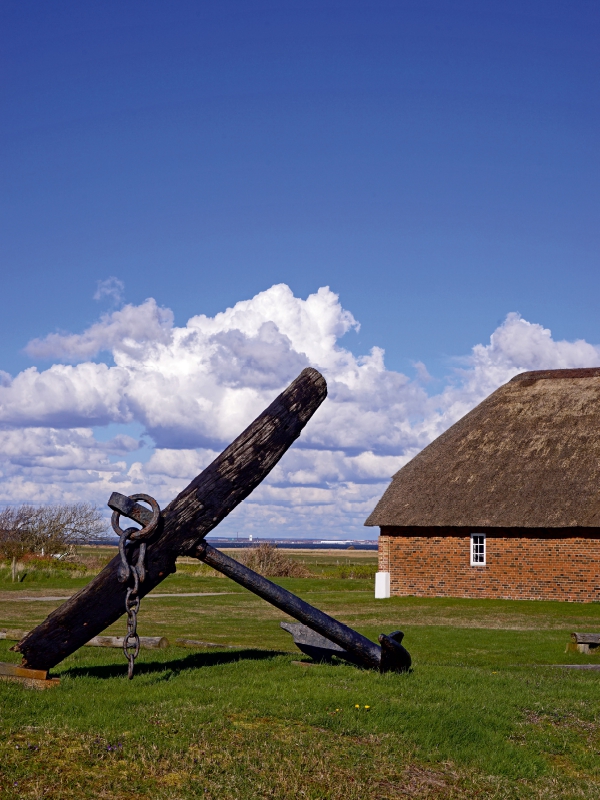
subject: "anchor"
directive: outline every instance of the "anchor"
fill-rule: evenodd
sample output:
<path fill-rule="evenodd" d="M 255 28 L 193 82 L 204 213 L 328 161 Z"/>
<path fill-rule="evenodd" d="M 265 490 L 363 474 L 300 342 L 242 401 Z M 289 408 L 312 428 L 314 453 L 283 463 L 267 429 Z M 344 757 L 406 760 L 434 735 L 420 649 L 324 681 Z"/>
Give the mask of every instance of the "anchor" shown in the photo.
<path fill-rule="evenodd" d="M 114 492 L 107 503 L 113 511 L 113 524 L 117 531 L 119 515 L 141 524 L 143 530 L 129 529 L 121 532 L 120 552 L 91 582 L 52 613 L 13 648 L 23 655 L 22 668 L 49 670 L 117 620 L 130 607 L 132 588 L 125 579 L 129 572 L 134 579 L 136 610 L 140 600 L 175 570 L 177 556 L 191 556 L 202 561 L 299 621 L 300 625 L 283 623 L 301 651 L 319 660 L 329 660 L 334 656 L 365 668 L 386 672 L 406 672 L 411 666 L 411 657 L 401 643 L 403 635 L 400 631 L 379 635 L 379 645 L 211 546 L 204 537 L 259 485 L 301 433 L 303 428 L 327 395 L 326 380 L 315 369 L 306 368 L 281 395 L 162 511 L 148 494 L 127 496 Z M 135 646 L 135 629 L 128 631 L 129 646 Z M 152 511 L 137 503 L 138 498 L 152 505 Z M 129 675 L 133 674 L 132 655 L 124 648 L 130 662 Z"/>

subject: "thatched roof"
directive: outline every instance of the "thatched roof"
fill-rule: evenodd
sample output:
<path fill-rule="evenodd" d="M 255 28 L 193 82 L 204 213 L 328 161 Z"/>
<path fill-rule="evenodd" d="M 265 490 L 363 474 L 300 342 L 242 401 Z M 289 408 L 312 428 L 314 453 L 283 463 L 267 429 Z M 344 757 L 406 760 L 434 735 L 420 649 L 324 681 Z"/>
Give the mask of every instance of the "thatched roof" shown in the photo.
<path fill-rule="evenodd" d="M 365 525 L 373 526 L 450 526 L 454 527 L 547 528 L 600 526 L 600 368 L 523 372 L 501 387 L 429 445 L 397 473 Z"/>

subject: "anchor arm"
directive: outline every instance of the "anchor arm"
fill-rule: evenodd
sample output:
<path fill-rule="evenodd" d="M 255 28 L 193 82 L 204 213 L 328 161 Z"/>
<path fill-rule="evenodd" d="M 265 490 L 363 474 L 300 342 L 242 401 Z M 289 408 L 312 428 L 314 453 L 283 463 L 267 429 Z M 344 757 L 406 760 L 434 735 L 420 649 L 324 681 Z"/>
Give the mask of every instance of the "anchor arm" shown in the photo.
<path fill-rule="evenodd" d="M 363 666 L 378 670 L 381 660 L 381 648 L 370 640 L 281 587 L 267 579 L 216 549 L 202 540 L 194 552 L 190 554 L 217 570 L 307 626 L 358 657 Z"/>

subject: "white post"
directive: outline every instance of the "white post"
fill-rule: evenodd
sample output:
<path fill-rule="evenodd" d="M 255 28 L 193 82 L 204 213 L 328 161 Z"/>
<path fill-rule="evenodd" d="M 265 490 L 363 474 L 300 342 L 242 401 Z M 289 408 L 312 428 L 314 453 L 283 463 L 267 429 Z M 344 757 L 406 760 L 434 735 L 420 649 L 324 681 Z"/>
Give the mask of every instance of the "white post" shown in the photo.
<path fill-rule="evenodd" d="M 375 576 L 375 599 L 385 599 L 390 597 L 390 572 L 377 572 Z"/>

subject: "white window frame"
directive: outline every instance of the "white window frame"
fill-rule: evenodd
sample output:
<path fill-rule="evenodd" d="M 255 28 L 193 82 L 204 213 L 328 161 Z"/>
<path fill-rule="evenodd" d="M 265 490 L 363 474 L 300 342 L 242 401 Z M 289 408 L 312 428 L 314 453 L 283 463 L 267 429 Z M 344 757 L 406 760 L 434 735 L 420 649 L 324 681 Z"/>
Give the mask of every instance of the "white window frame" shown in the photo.
<path fill-rule="evenodd" d="M 481 532 L 471 533 L 470 540 L 470 566 L 486 566 L 486 548 L 486 534 Z M 475 548 L 482 546 L 482 553 L 476 553 Z M 480 558 L 481 554 L 484 558 Z M 475 537 L 477 537 L 477 542 Z"/>

